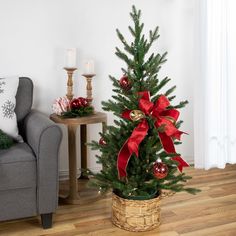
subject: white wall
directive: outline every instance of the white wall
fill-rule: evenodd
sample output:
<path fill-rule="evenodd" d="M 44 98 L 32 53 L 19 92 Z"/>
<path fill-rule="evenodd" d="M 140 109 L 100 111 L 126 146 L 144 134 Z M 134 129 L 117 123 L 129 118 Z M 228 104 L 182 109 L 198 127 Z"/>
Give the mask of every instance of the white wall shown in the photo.
<path fill-rule="evenodd" d="M 48 114 L 51 114 L 51 104 L 54 98 L 62 96 L 66 93 L 66 75 L 62 68 L 64 64 L 64 48 L 78 47 L 78 71 L 75 76 L 75 95 L 85 96 L 85 81 L 80 74 L 84 59 L 93 58 L 96 64 L 96 76 L 93 81 L 94 91 L 94 105 L 97 110 L 101 110 L 101 101 L 110 98 L 112 88 L 107 74 L 112 74 L 119 78 L 122 74 L 120 69 L 123 64 L 114 54 L 114 47 L 120 45 L 114 30 L 118 27 L 129 39 L 127 27 L 131 23 L 129 13 L 133 4 L 142 9 L 146 32 L 159 24 L 161 36 L 159 42 L 152 50 L 161 52 L 168 51 L 168 61 L 161 71 L 160 76 L 168 75 L 173 79 L 171 85 L 177 84 L 177 101 L 188 99 L 190 103 L 182 112 L 181 118 L 186 121 L 181 129 L 191 134 L 183 138 L 184 143 L 178 150 L 182 151 L 184 157 L 189 160 L 193 160 L 193 82 L 195 74 L 194 57 L 194 5 L 196 0 L 121 0 L 117 1 L 105 0 L 59 0 L 42 0 L 38 1 L 26 0 L 0 0 L 0 74 L 28 76 L 32 78 L 35 86 L 34 97 L 34 107 Z M 61 154 L 61 168 L 62 173 L 68 169 L 66 143 L 64 142 Z M 101 127 L 94 125 L 89 130 L 89 139 L 98 139 L 97 133 Z M 89 166 L 96 169 L 94 153 L 90 153 Z M 112 114 L 108 114 L 110 124 L 113 119 Z"/>

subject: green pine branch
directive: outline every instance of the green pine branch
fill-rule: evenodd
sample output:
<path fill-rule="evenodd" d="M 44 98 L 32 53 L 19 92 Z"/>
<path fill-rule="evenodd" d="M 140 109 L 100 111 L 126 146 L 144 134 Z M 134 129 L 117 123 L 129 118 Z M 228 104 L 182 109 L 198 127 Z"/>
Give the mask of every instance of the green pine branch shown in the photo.
<path fill-rule="evenodd" d="M 11 147 L 14 143 L 13 139 L 10 137 L 0 129 L 0 150 L 3 149 L 7 149 Z"/>

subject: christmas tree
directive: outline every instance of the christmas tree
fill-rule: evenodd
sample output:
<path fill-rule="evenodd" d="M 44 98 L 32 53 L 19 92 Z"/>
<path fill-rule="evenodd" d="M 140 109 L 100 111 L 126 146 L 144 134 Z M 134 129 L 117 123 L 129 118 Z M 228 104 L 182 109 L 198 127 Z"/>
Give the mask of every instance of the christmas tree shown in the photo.
<path fill-rule="evenodd" d="M 131 198 L 137 196 L 144 196 L 150 198 L 159 193 L 163 189 L 170 190 L 174 192 L 186 191 L 195 194 L 198 190 L 185 187 L 184 183 L 192 177 L 182 174 L 182 169 L 188 165 L 176 151 L 174 146 L 181 143 L 180 138 L 183 133 L 179 129 L 183 121 L 177 121 L 179 114 L 178 109 L 182 108 L 189 102 L 183 101 L 176 105 L 170 105 L 175 98 L 172 94 L 177 86 L 169 88 L 164 93 L 160 93 L 171 79 L 167 77 L 161 80 L 157 77 L 162 65 L 166 60 L 167 53 L 161 54 L 150 53 L 151 46 L 159 38 L 158 27 L 149 32 L 148 40 L 143 33 L 144 24 L 140 22 L 141 10 L 137 11 L 133 5 L 130 15 L 134 23 L 133 27 L 129 26 L 129 30 L 135 40 L 129 44 L 117 28 L 117 34 L 124 47 L 124 51 L 116 47 L 116 54 L 120 59 L 124 61 L 127 67 L 122 69 L 123 76 L 119 80 L 112 76 L 110 76 L 114 86 L 112 99 L 102 103 L 104 110 L 113 112 L 118 119 L 114 120 L 115 126 L 108 126 L 106 132 L 100 134 L 101 138 L 99 142 L 93 141 L 90 145 L 93 150 L 99 150 L 102 154 L 97 156 L 97 163 L 101 163 L 103 168 L 101 172 L 96 174 L 89 171 L 87 172 L 94 177 L 90 181 L 90 185 L 99 189 L 99 192 L 106 192 L 111 189 L 123 198 Z"/>

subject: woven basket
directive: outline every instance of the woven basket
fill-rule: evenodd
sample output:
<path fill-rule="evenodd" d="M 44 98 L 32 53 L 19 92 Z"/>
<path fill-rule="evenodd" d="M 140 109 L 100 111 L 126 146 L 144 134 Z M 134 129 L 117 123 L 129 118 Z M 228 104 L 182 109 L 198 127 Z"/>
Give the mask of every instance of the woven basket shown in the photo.
<path fill-rule="evenodd" d="M 152 230 L 160 225 L 160 201 L 161 197 L 159 196 L 153 199 L 147 200 L 131 200 L 122 198 L 113 193 L 112 198 L 112 220 L 113 224 L 123 229 L 130 231 L 136 231 L 136 232 Z"/>

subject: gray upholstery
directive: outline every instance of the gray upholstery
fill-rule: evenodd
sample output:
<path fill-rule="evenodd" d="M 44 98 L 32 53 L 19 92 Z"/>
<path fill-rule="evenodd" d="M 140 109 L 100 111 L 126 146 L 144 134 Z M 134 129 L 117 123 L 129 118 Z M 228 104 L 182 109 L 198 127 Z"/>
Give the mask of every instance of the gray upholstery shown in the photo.
<path fill-rule="evenodd" d="M 54 211 L 57 205 L 58 182 L 54 180 L 58 180 L 58 148 L 60 143 L 61 139 L 56 137 L 61 137 L 61 132 L 60 128 L 42 114 L 36 111 L 32 111 L 25 119 L 25 124 L 26 140 L 33 150 L 36 156 L 37 160 L 37 186 L 39 187 L 37 192 L 38 202 L 38 209 L 39 213 L 46 213 Z M 46 202 L 45 199 L 49 199 Z"/>
<path fill-rule="evenodd" d="M 24 118 L 30 111 L 32 106 L 33 96 L 33 85 L 32 80 L 26 77 L 21 77 L 19 81 L 18 92 L 17 90 L 16 99 L 16 106 L 15 110 L 17 117 L 17 121 L 19 122 L 24 119 Z"/>
<path fill-rule="evenodd" d="M 21 188 L 25 188 L 32 187 L 36 186 L 36 159 L 33 153 L 31 148 L 25 143 L 20 143 L 22 144 L 17 144 L 12 147 L 8 150 L 0 150 L 0 191 Z"/>
<path fill-rule="evenodd" d="M 6 191 L 0 191 L 0 221 L 2 221 L 21 218 L 34 216 L 38 214 L 36 207 L 37 201 L 35 191 L 36 193 L 36 186 L 33 188 L 28 188 L 14 189 Z"/>
<path fill-rule="evenodd" d="M 60 128 L 51 121 L 48 117 L 37 111 L 31 110 L 33 91 L 32 81 L 28 78 L 20 78 L 19 86 L 16 98 L 17 100 L 16 111 L 18 120 L 21 125 L 20 130 L 24 135 L 25 143 L 16 144 L 9 149 L 5 150 L 0 150 L 0 220 L 6 220 L 32 216 L 39 214 L 47 214 L 56 211 L 58 200 L 58 153 L 62 134 Z"/>

